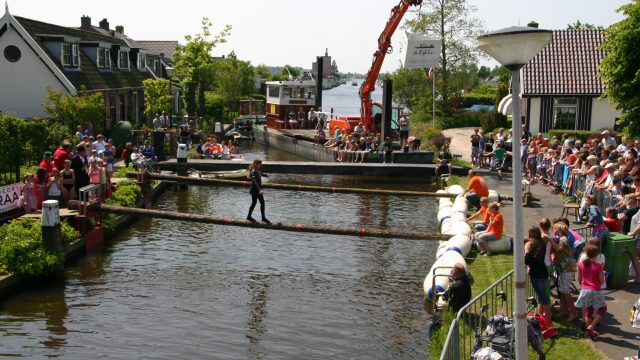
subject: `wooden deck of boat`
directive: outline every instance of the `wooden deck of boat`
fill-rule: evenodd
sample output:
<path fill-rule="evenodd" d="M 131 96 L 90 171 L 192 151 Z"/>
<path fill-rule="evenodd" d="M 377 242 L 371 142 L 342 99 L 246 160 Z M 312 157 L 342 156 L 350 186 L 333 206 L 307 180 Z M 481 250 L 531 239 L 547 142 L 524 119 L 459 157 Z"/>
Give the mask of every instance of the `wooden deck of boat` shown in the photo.
<path fill-rule="evenodd" d="M 373 176 L 416 177 L 430 177 L 435 176 L 436 164 L 410 164 L 400 163 L 396 164 L 392 163 L 383 164 L 379 163 L 351 163 L 329 162 L 305 162 L 283 161 L 263 161 L 263 169 L 265 173 L 323 174 L 328 175 L 350 175 Z M 224 171 L 246 169 L 250 165 L 250 161 L 211 160 L 207 159 L 189 159 L 187 165 L 188 169 L 193 169 L 201 171 Z M 177 165 L 177 161 L 174 159 L 158 163 L 160 170 L 176 171 Z M 468 171 L 466 167 L 453 166 L 453 175 L 466 175 Z"/>

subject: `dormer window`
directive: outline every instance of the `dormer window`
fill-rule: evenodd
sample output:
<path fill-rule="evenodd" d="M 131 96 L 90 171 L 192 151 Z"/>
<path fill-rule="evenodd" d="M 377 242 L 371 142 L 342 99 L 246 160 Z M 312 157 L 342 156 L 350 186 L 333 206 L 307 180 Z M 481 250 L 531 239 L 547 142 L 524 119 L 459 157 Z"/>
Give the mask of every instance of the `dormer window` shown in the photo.
<path fill-rule="evenodd" d="M 97 64 L 99 68 L 110 68 L 111 66 L 110 50 L 108 49 L 101 48 L 97 48 Z"/>
<path fill-rule="evenodd" d="M 144 53 L 140 53 L 139 51 L 137 58 L 137 66 L 139 70 L 144 71 L 146 68 L 146 54 Z"/>
<path fill-rule="evenodd" d="M 79 50 L 78 45 L 66 43 L 62 43 L 62 50 L 61 61 L 64 66 L 75 67 L 79 66 Z"/>
<path fill-rule="evenodd" d="M 128 51 L 119 51 L 118 56 L 119 61 L 118 64 L 120 69 L 128 69 L 130 68 L 129 63 L 129 55 Z"/>

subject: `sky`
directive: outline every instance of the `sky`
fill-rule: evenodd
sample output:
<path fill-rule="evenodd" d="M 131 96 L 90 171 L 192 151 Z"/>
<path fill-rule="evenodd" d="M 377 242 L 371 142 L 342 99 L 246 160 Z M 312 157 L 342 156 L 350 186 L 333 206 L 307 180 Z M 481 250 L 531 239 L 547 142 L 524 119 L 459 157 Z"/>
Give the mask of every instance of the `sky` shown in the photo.
<path fill-rule="evenodd" d="M 249 61 L 254 65 L 282 66 L 286 64 L 309 68 L 317 56 L 323 55 L 326 49 L 336 62 L 340 71 L 366 73 L 371 64 L 373 54 L 377 47 L 377 40 L 398 0 L 238 0 L 234 1 L 222 0 L 140 1 L 126 0 L 93 1 L 79 0 L 8 0 L 9 11 L 14 15 L 64 26 L 79 27 L 81 15 L 89 15 L 96 26 L 101 19 L 107 18 L 112 29 L 117 25 L 123 25 L 127 35 L 136 40 L 176 40 L 184 43 L 184 35 L 201 33 L 201 19 L 206 16 L 213 22 L 212 33 L 219 32 L 227 23 L 233 27 L 227 42 L 214 49 L 214 55 L 218 56 L 234 51 L 240 59 Z M 533 19 L 546 29 L 562 29 L 577 20 L 606 27 L 624 18 L 615 11 L 629 0 L 468 0 L 476 9 L 475 16 L 483 21 L 486 31 L 517 25 L 524 26 Z M 402 30 L 398 28 L 392 42 L 395 52 L 386 56 L 381 72 L 392 72 L 402 64 L 398 55 L 402 40 Z M 481 65 L 497 64 L 484 60 Z M 411 11 L 404 18 L 415 16 Z"/>

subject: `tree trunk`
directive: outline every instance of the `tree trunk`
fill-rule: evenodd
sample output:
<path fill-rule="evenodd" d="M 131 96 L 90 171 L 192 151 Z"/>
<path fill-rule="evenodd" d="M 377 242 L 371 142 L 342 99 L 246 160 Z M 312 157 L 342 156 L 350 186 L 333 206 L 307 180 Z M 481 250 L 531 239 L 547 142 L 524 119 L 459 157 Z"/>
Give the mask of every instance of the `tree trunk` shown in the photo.
<path fill-rule="evenodd" d="M 190 114 L 195 114 L 196 112 L 196 103 L 195 99 L 196 89 L 196 85 L 195 81 L 188 83 L 187 105 L 187 112 Z"/>

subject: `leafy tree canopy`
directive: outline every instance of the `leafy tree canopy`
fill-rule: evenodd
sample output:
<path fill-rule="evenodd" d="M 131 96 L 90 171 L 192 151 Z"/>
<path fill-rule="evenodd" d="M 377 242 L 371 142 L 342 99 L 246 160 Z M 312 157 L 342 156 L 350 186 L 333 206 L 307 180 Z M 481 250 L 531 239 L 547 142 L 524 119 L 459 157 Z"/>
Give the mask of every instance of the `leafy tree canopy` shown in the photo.
<path fill-rule="evenodd" d="M 85 127 L 88 122 L 93 122 L 96 132 L 101 132 L 103 125 L 105 106 L 103 92 L 97 92 L 87 93 L 85 88 L 81 88 L 79 94 L 75 96 L 65 94 L 61 91 L 55 91 L 47 86 L 47 99 L 44 105 L 45 110 L 51 118 L 63 122 L 70 130 L 79 124 Z"/>
<path fill-rule="evenodd" d="M 617 12 L 623 12 L 626 17 L 621 21 L 611 26 L 605 30 L 605 41 L 602 47 L 605 53 L 605 57 L 600 65 L 600 75 L 606 87 L 604 95 L 613 103 L 617 104 L 617 108 L 622 111 L 621 123 L 631 124 L 624 129 L 626 136 L 640 137 L 640 54 L 638 47 L 640 40 L 640 0 L 635 0 L 620 7 Z"/>
<path fill-rule="evenodd" d="M 166 79 L 148 79 L 143 81 L 145 97 L 145 113 L 150 116 L 163 111 L 169 114 L 172 104 L 172 97 L 169 93 L 169 81 Z"/>
<path fill-rule="evenodd" d="M 583 23 L 579 20 L 577 20 L 573 23 L 567 24 L 567 28 L 568 30 L 587 29 L 603 29 L 602 25 L 596 25 L 588 23 Z"/>

